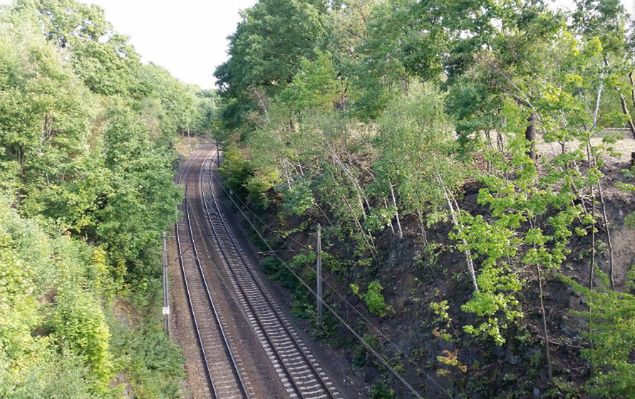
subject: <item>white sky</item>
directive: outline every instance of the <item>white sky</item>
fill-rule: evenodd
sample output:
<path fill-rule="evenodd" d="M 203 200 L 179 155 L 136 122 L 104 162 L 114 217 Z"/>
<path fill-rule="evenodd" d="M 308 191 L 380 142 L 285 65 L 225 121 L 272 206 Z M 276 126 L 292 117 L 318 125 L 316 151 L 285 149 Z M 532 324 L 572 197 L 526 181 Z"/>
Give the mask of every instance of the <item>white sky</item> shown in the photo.
<path fill-rule="evenodd" d="M 129 36 L 132 43 L 142 56 L 144 61 L 153 62 L 166 68 L 175 76 L 184 82 L 196 84 L 204 88 L 211 88 L 214 84 L 213 71 L 227 59 L 227 36 L 233 33 L 240 19 L 239 11 L 255 4 L 255 0 L 84 0 L 82 1 L 99 5 L 105 10 L 106 16 L 118 32 Z M 573 0 L 552 0 L 556 6 L 570 7 L 574 4 Z M 632 15 L 635 8 L 635 0 L 622 0 L 626 8 Z M 0 4 L 9 4 L 12 0 L 0 0 Z"/>
<path fill-rule="evenodd" d="M 168 69 L 173 75 L 184 82 L 196 84 L 204 88 L 212 88 L 214 84 L 213 71 L 227 59 L 227 37 L 233 33 L 240 19 L 239 11 L 254 5 L 257 0 L 84 0 L 84 2 L 96 4 L 104 8 L 107 18 L 117 31 L 129 36 L 132 43 L 145 61 L 153 62 Z"/>

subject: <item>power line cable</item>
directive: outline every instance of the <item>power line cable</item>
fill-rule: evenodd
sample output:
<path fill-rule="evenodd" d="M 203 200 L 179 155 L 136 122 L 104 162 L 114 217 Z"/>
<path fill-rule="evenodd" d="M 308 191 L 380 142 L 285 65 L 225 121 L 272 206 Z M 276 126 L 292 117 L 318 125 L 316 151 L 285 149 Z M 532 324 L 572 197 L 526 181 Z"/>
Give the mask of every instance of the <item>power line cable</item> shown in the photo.
<path fill-rule="evenodd" d="M 376 325 L 370 320 L 353 304 L 342 294 L 326 280 L 322 281 L 330 291 L 336 294 L 343 303 L 362 319 L 371 329 L 379 334 L 388 345 L 392 346 L 397 353 L 401 356 L 409 363 L 415 367 L 420 366 L 408 356 L 403 349 L 393 342 L 382 332 L 381 328 Z M 239 209 L 244 217 L 260 237 L 270 250 L 269 253 L 279 260 L 284 263 L 284 261 L 277 254 L 281 251 L 272 249 L 268 242 L 262 237 L 256 228 L 242 211 L 242 210 L 236 203 L 234 199 L 238 200 L 242 206 L 248 210 L 260 223 L 262 226 L 282 239 L 283 240 L 288 239 L 271 227 L 265 222 L 243 201 L 236 195 L 227 191 L 217 177 L 213 175 L 211 176 L 218 181 L 220 187 L 227 197 L 231 200 L 235 207 Z M 313 251 L 313 248 L 291 237 L 287 237 L 309 251 Z M 438 386 L 440 385 L 428 374 L 424 372 L 428 378 Z M 285 244 L 285 249 L 290 250 L 290 248 Z M 311 270 L 315 271 L 310 265 Z M 383 348 L 386 345 L 382 344 Z"/>
<path fill-rule="evenodd" d="M 337 320 L 345 326 L 362 344 L 367 350 L 371 353 L 399 380 L 418 398 L 423 399 L 423 396 L 408 383 L 388 362 L 378 351 L 374 348 L 332 308 L 332 306 L 322 300 L 323 305 L 335 316 Z M 217 184 L 231 201 L 261 240 L 290 273 L 313 295 L 317 297 L 316 293 L 309 284 L 304 281 L 287 263 L 284 259 L 280 258 L 250 219 L 238 205 L 231 195 L 226 190 L 222 184 Z M 413 365 L 417 366 L 398 346 L 388 339 L 385 335 L 354 307 L 348 301 L 344 299 L 347 304 L 352 308 L 366 321 L 377 330 L 384 339 L 393 346 Z M 427 378 L 442 392 L 449 398 L 453 396 L 443 387 L 428 373 L 423 371 Z M 340 294 L 327 283 L 331 290 L 342 298 L 344 297 Z M 212 173 L 212 178 L 218 181 L 218 180 Z M 212 179 L 208 182 L 212 186 Z"/>

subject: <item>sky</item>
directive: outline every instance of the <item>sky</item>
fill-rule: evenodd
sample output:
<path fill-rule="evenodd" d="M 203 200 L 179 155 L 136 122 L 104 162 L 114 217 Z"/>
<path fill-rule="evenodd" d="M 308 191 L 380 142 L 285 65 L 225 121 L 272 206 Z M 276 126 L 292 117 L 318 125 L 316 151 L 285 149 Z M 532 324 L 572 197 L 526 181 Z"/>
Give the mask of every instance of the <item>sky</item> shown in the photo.
<path fill-rule="evenodd" d="M 105 10 L 107 20 L 111 22 L 117 32 L 127 35 L 144 62 L 152 62 L 165 68 L 183 82 L 196 84 L 203 88 L 213 88 L 215 81 L 213 74 L 215 68 L 227 59 L 227 37 L 234 32 L 240 19 L 240 11 L 254 5 L 257 0 L 80 0 L 81 2 L 99 5 Z M 0 5 L 10 4 L 13 0 L 0 0 Z"/>
<path fill-rule="evenodd" d="M 116 31 L 129 36 L 130 40 L 145 62 L 152 62 L 164 67 L 182 81 L 199 85 L 203 88 L 212 88 L 214 84 L 213 71 L 227 59 L 227 37 L 233 33 L 240 19 L 240 10 L 245 9 L 255 4 L 256 0 L 161 0 L 83 0 L 83 2 L 97 4 L 104 9 L 108 20 L 112 23 Z M 559 7 L 572 7 L 574 0 L 553 0 L 554 4 Z M 622 0 L 627 10 L 633 15 L 635 0 Z M 12 0 L 0 0 L 0 4 L 8 4 Z"/>
<path fill-rule="evenodd" d="M 212 88 L 214 84 L 213 71 L 227 59 L 227 37 L 233 33 L 240 19 L 240 11 L 253 5 L 257 0 L 84 0 L 84 2 L 96 4 L 104 8 L 107 19 L 113 24 L 116 31 L 129 36 L 131 42 L 146 62 L 153 62 L 165 68 L 182 81 L 199 85 L 203 88 Z"/>

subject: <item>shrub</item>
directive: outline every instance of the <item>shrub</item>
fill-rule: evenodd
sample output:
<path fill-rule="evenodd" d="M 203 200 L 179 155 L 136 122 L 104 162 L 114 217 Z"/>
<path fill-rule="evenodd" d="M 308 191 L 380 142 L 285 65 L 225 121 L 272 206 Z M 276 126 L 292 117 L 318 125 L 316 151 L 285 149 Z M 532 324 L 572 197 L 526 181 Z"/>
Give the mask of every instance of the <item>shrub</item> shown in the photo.
<path fill-rule="evenodd" d="M 394 390 L 389 387 L 386 383 L 380 382 L 372 386 L 370 397 L 373 399 L 391 399 L 395 398 L 395 394 Z"/>
<path fill-rule="evenodd" d="M 354 283 L 350 283 L 350 287 L 354 294 L 361 298 L 366 304 L 370 312 L 379 317 L 384 317 L 391 309 L 391 307 L 385 303 L 384 297 L 382 293 L 383 288 L 379 281 L 375 280 L 369 284 L 366 292 L 362 294 L 358 285 Z"/>
<path fill-rule="evenodd" d="M 85 360 L 86 364 L 90 366 L 94 376 L 105 385 L 110 379 L 112 370 L 111 357 L 109 349 L 110 332 L 103 313 L 100 306 L 93 297 L 77 288 L 68 288 L 56 297 L 56 306 L 53 324 L 56 336 L 62 345 L 67 347 Z"/>

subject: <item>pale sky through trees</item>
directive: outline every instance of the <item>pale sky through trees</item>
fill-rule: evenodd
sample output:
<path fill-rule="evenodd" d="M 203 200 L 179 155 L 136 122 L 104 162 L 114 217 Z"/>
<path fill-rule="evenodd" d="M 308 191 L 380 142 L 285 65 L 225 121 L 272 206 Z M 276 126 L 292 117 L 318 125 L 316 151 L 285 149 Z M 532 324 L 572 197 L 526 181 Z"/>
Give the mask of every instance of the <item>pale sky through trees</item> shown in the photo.
<path fill-rule="evenodd" d="M 213 73 L 216 67 L 227 59 L 226 51 L 228 42 L 226 38 L 233 33 L 240 18 L 239 11 L 253 5 L 257 0 L 182 0 L 178 1 L 162 0 L 79 0 L 85 3 L 97 4 L 105 10 L 107 20 L 112 23 L 117 31 L 129 36 L 132 43 L 145 62 L 153 62 L 165 68 L 179 79 L 187 83 L 193 83 L 205 88 L 212 88 L 214 84 Z M 0 0 L 0 4 L 10 4 L 12 0 Z"/>
<path fill-rule="evenodd" d="M 116 30 L 129 36 L 133 44 L 145 61 L 153 62 L 166 68 L 175 76 L 184 82 L 196 84 L 204 88 L 212 88 L 214 83 L 213 70 L 227 59 L 227 36 L 233 33 L 240 18 L 239 11 L 253 5 L 257 0 L 182 0 L 178 1 L 156 0 L 84 0 L 84 2 L 96 4 L 104 8 L 108 20 L 113 23 Z M 632 14 L 635 6 L 635 0 L 622 0 L 628 12 Z M 554 0 L 554 5 L 569 7 L 574 4 L 574 0 Z M 9 4 L 11 0 L 0 0 L 0 4 Z"/>
<path fill-rule="evenodd" d="M 99 5 L 105 10 L 107 19 L 113 23 L 115 29 L 130 36 L 132 42 L 145 61 L 151 61 L 168 69 L 174 76 L 187 83 L 193 83 L 205 88 L 213 88 L 214 80 L 213 74 L 215 67 L 226 60 L 227 41 L 226 37 L 233 33 L 240 19 L 239 11 L 255 4 L 255 0 L 182 0 L 178 1 L 158 0 L 87 0 L 86 2 Z"/>

